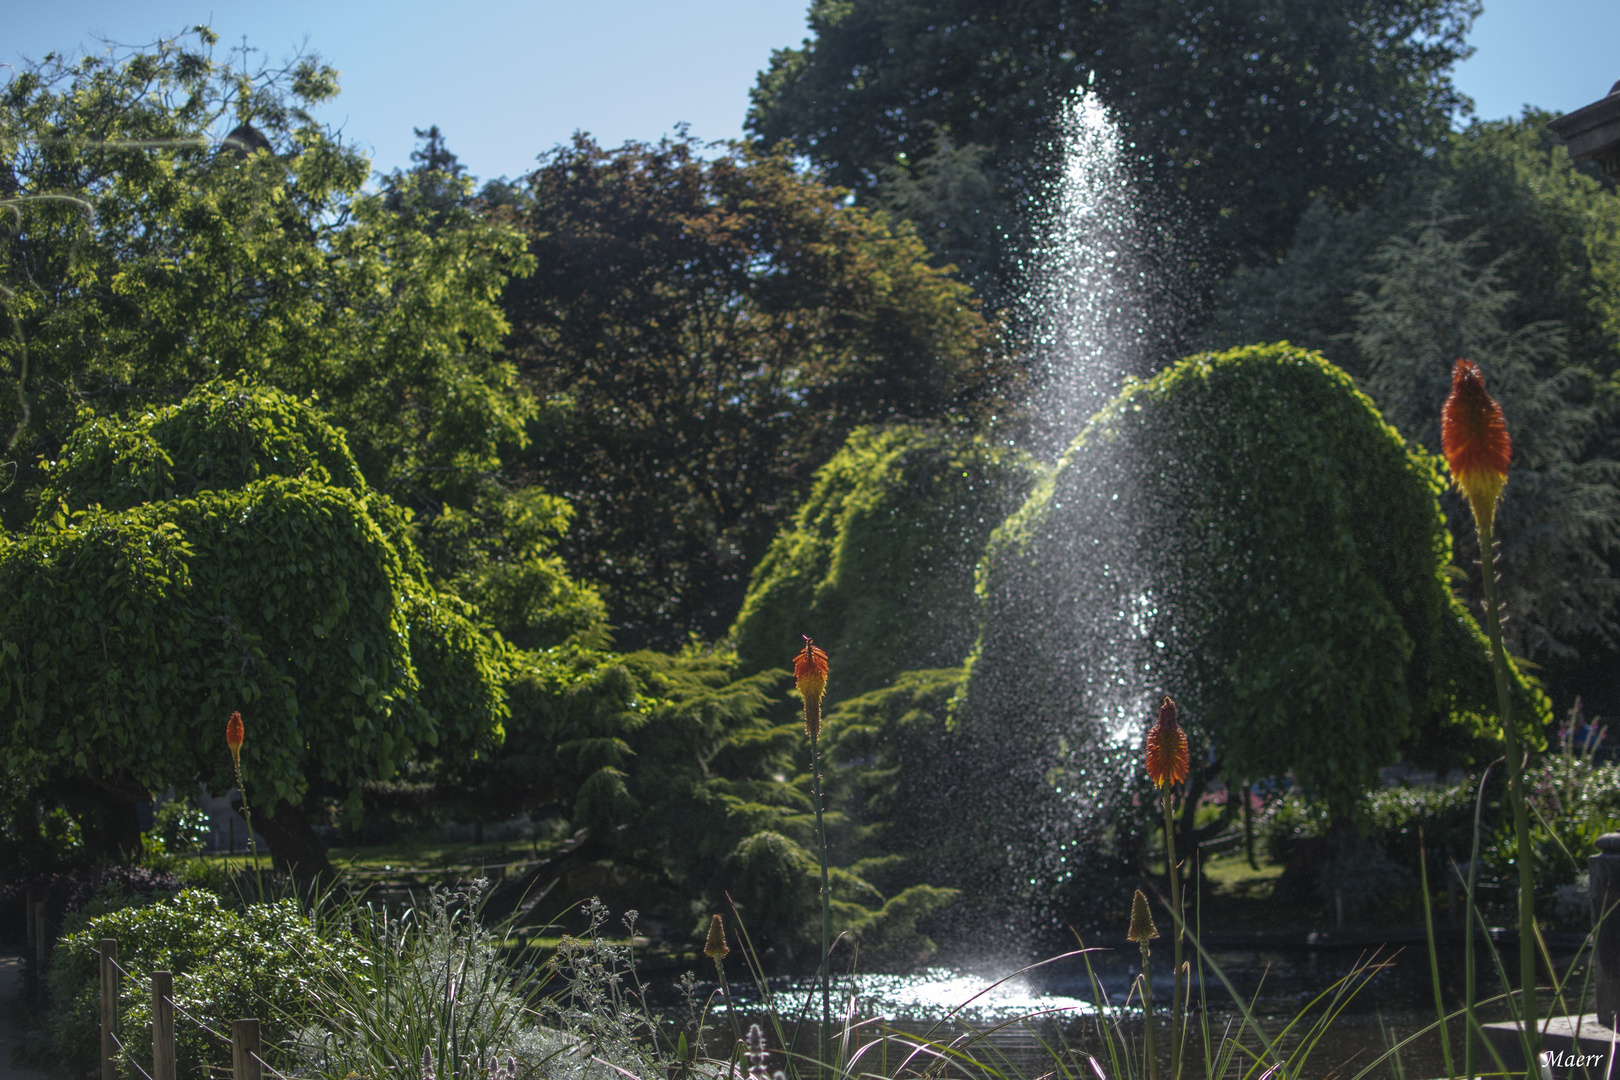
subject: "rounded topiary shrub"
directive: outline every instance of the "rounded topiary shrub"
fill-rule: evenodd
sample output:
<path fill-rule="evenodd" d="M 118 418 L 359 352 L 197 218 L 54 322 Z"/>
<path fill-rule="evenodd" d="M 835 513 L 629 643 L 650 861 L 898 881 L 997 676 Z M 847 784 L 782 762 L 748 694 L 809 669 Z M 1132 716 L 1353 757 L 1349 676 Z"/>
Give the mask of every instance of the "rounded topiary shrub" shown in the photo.
<path fill-rule="evenodd" d="M 790 962 L 810 944 L 810 927 L 819 928 L 819 869 L 815 857 L 788 837 L 768 829 L 749 836 L 739 842 L 728 859 L 732 893 L 751 938 L 761 948 L 776 953 L 777 963 Z"/>
<path fill-rule="evenodd" d="M 900 671 L 957 666 L 971 649 L 976 631 L 975 569 L 991 531 L 1027 496 L 1038 475 L 1037 465 L 1026 455 L 987 440 L 932 427 L 858 428 L 833 458 L 818 471 L 811 495 L 756 568 L 732 634 L 743 673 L 785 666 L 808 633 L 833 656 L 835 668 L 830 691 L 840 701 L 888 685 Z"/>
<path fill-rule="evenodd" d="M 279 866 L 324 872 L 327 860 L 302 805 L 311 789 L 357 805 L 363 783 L 387 780 L 422 751 L 471 754 L 498 745 L 506 715 L 504 653 L 463 600 L 436 587 L 416 547 L 406 510 L 365 485 L 340 433 L 307 406 L 274 389 L 220 382 L 197 388 L 181 404 L 122 421 L 93 419 L 74 432 L 51 467 L 30 528 L 0 543 L 0 767 L 41 782 L 103 788 L 124 801 L 124 826 L 133 833 L 133 803 L 153 790 L 230 789 L 237 782 L 222 743 L 225 718 L 239 710 L 248 729 L 242 773 L 256 821 Z"/>
<path fill-rule="evenodd" d="M 1490 744 L 1495 700 L 1485 638 L 1447 584 L 1452 545 L 1436 498 L 1443 480 L 1432 457 L 1407 446 L 1345 374 L 1321 356 L 1283 343 L 1191 357 L 1147 381 L 1133 381 L 1077 438 L 1054 472 L 993 538 L 983 575 L 984 619 L 955 721 L 967 744 L 962 813 L 986 832 L 982 849 L 1006 854 L 1003 888 L 1040 892 L 1071 873 L 1104 837 L 1111 818 L 1141 796 L 1139 746 L 1160 694 L 1174 695 L 1192 740 L 1194 772 L 1235 782 L 1289 776 L 1333 806 L 1346 810 L 1378 779 L 1378 768 L 1404 757 L 1429 764 L 1460 763 Z M 1548 713 L 1544 697 L 1520 677 L 1518 714 L 1531 738 Z"/>

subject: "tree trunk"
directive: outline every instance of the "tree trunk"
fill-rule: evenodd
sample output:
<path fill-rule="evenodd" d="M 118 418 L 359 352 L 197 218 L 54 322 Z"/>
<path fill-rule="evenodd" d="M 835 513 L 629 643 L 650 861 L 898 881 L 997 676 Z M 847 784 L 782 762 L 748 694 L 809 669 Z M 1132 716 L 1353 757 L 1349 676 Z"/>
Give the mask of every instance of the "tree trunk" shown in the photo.
<path fill-rule="evenodd" d="M 1194 827 L 1199 804 L 1209 789 L 1211 781 L 1220 775 L 1222 763 L 1218 760 L 1211 764 L 1191 769 L 1184 799 L 1176 823 L 1177 837 L 1176 842 L 1178 857 L 1186 863 L 1185 873 L 1190 877 L 1196 867 L 1201 879 L 1203 861 L 1199 854 L 1201 844 L 1213 838 L 1229 826 L 1237 817 L 1239 805 L 1229 783 L 1227 787 L 1227 799 L 1217 820 L 1200 828 Z"/>
<path fill-rule="evenodd" d="M 265 838 L 270 847 L 272 866 L 296 878 L 331 877 L 334 873 L 323 846 L 302 808 L 281 799 L 270 815 L 260 811 L 253 820 L 254 830 Z M 232 805 L 240 814 L 241 804 L 239 800 Z"/>
<path fill-rule="evenodd" d="M 118 862 L 131 861 L 139 857 L 141 849 L 136 800 L 102 785 L 80 785 L 62 785 L 56 789 L 59 799 L 80 824 L 84 846 L 89 853 Z"/>

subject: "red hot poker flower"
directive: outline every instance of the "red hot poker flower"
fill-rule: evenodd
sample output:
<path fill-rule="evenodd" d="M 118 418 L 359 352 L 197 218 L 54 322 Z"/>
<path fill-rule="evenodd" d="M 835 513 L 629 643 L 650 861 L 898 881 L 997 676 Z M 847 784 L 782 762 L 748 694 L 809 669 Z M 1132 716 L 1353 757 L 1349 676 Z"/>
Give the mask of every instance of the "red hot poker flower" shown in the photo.
<path fill-rule="evenodd" d="M 1471 360 L 1458 359 L 1453 369 L 1452 388 L 1442 410 L 1442 448 L 1457 486 L 1468 499 L 1477 523 L 1487 526 L 1493 521 L 1496 503 L 1506 482 L 1511 458 L 1511 442 L 1501 407 L 1486 390 L 1482 372 Z"/>
<path fill-rule="evenodd" d="M 233 765 L 239 769 L 240 763 L 240 751 L 245 735 L 245 730 L 240 711 L 231 713 L 226 726 L 226 741 L 233 759 Z"/>
<path fill-rule="evenodd" d="M 1148 733 L 1146 741 L 1146 768 L 1151 781 L 1159 788 L 1184 782 L 1189 772 L 1189 753 L 1186 733 L 1178 726 L 1176 703 L 1167 695 L 1161 705 L 1157 720 Z"/>
<path fill-rule="evenodd" d="M 810 637 L 804 636 L 805 647 L 795 656 L 794 671 L 797 688 L 804 703 L 807 738 L 818 738 L 821 728 L 821 703 L 829 670 L 828 658 L 826 652 L 814 645 Z"/>

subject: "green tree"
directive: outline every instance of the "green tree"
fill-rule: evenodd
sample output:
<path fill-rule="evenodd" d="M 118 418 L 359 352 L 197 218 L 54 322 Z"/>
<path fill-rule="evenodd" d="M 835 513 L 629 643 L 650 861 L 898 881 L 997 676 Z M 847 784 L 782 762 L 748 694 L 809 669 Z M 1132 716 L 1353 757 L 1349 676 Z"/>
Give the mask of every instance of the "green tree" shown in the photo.
<path fill-rule="evenodd" d="M 1555 114 L 1528 107 L 1518 119 L 1477 122 L 1452 136 L 1446 162 L 1447 185 L 1442 194 L 1451 213 L 1460 214 L 1461 234 L 1478 233 L 1482 245 L 1477 254 L 1495 263 L 1510 297 L 1501 319 L 1509 330 L 1546 319 L 1562 324 L 1568 343 L 1567 362 L 1610 377 L 1620 371 L 1620 207 L 1620 193 L 1594 162 L 1572 162 L 1560 139 L 1546 126 Z M 1415 224 L 1428 217 L 1428 206 L 1417 203 L 1411 216 Z"/>
<path fill-rule="evenodd" d="M 436 124 L 427 129 L 413 128 L 414 135 L 422 145 L 411 153 L 412 168 L 407 171 L 395 170 L 385 181 L 385 206 L 396 213 L 405 210 L 412 205 L 405 191 L 412 179 L 418 195 L 417 207 L 426 210 L 430 216 L 429 229 L 434 232 L 440 224 L 451 221 L 472 201 L 466 168 L 449 148 L 446 139 Z"/>
<path fill-rule="evenodd" d="M 284 393 L 220 381 L 130 422 L 93 418 L 76 430 L 49 471 L 28 531 L 0 538 L 0 586 L 11 600 L 0 613 L 0 759 L 7 774 L 30 776 L 48 787 L 93 787 L 129 805 L 171 787 L 187 791 L 200 779 L 216 792 L 234 786 L 222 728 L 230 712 L 241 711 L 249 733 L 242 760 L 247 791 L 276 863 L 310 872 L 328 866 L 305 809 L 307 799 L 344 802 L 357 811 L 363 781 L 388 778 L 416 754 L 488 754 L 503 734 L 505 661 L 462 600 L 434 589 L 411 541 L 407 512 L 365 485 L 340 433 Z"/>
<path fill-rule="evenodd" d="M 1409 214 L 1410 185 L 1403 185 L 1398 194 L 1393 183 L 1380 197 L 1351 211 L 1343 211 L 1326 198 L 1316 198 L 1302 215 L 1285 254 L 1279 260 L 1238 267 L 1215 285 L 1212 311 L 1195 333 L 1200 346 L 1216 352 L 1257 342 L 1286 341 L 1303 348 L 1335 354 L 1353 375 L 1364 372 L 1358 355 L 1344 343 L 1353 328 L 1353 295 L 1360 289 L 1374 251 L 1399 230 Z"/>
<path fill-rule="evenodd" d="M 1215 313 L 1200 333 L 1211 349 L 1277 338 L 1330 351 L 1369 391 L 1402 433 L 1436 449 L 1432 412 L 1456 356 L 1467 355 L 1485 365 L 1492 386 L 1520 399 L 1509 414 L 1519 446 L 1514 494 L 1503 508 L 1502 544 L 1513 619 L 1506 625 L 1512 647 L 1549 664 L 1549 684 L 1563 701 L 1579 694 L 1602 711 L 1616 693 L 1613 590 L 1616 577 L 1613 462 L 1620 459 L 1620 424 L 1615 423 L 1620 342 L 1620 194 L 1592 163 L 1573 163 L 1545 126 L 1549 114 L 1529 108 L 1519 119 L 1475 123 L 1448 138 L 1435 158 L 1354 211 L 1344 212 L 1322 198 L 1311 206 L 1281 261 L 1244 268 L 1220 284 Z M 1472 581 L 1469 595 L 1479 598 L 1472 528 L 1459 502 L 1443 499 Z"/>
<path fill-rule="evenodd" d="M 1436 498 L 1442 483 L 1433 458 L 1406 445 L 1344 374 L 1318 355 L 1280 344 L 1195 356 L 1147 381 L 1134 382 L 1078 437 L 1053 474 L 993 539 L 983 580 L 984 616 L 956 719 L 979 782 L 963 781 L 963 816 L 979 824 L 987 850 L 1016 853 L 998 881 L 1002 895 L 1021 888 L 1009 870 L 1057 888 L 1079 833 L 1069 822 L 1082 805 L 1097 829 L 1125 808 L 1142 771 L 1136 748 L 1158 693 L 1175 696 L 1199 759 L 1231 785 L 1286 774 L 1349 817 L 1384 765 L 1405 757 L 1431 766 L 1462 763 L 1478 752 L 1495 700 L 1485 638 L 1447 582 L 1452 548 Z M 1550 715 L 1545 697 L 1521 678 L 1517 715 L 1533 745 Z M 971 801 L 979 789 L 1030 791 L 1028 812 L 993 813 Z"/>
<path fill-rule="evenodd" d="M 1021 225 L 1006 193 L 1009 180 L 989 164 L 989 147 L 973 144 L 958 145 L 947 130 L 939 129 L 926 153 L 919 151 L 915 160 L 903 151 L 880 170 L 875 202 L 899 219 L 912 222 L 937 266 L 954 266 L 980 296 L 988 300 L 992 309 L 1003 306 L 999 284 L 1016 278 L 1004 238 L 1016 234 Z"/>
<path fill-rule="evenodd" d="M 733 150 L 706 162 L 688 137 L 608 151 L 581 137 L 549 154 L 528 180 L 525 221 L 536 273 L 509 286 L 504 301 L 514 327 L 512 353 L 538 397 L 570 403 L 568 427 L 552 449 L 528 456 L 523 476 L 567 498 L 578 514 L 561 550 L 573 570 L 601 583 L 613 619 L 627 643 L 675 647 L 692 632 L 712 639 L 725 632 L 741 601 L 747 575 L 807 489 L 814 472 L 862 422 L 994 411 L 1000 369 L 989 349 L 989 332 L 961 283 L 930 265 L 915 234 L 845 202 L 843 193 L 797 171 L 788 160 Z"/>
<path fill-rule="evenodd" d="M 496 351 L 507 328 L 497 301 L 509 274 L 525 265 L 522 233 L 465 205 L 445 205 L 444 190 L 471 186 L 467 178 L 433 172 L 396 175 L 376 195 L 361 190 L 371 171 L 364 155 L 311 118 L 308 108 L 337 94 L 336 72 L 309 55 L 282 68 L 253 68 L 214 59 L 212 31 L 198 27 L 195 46 L 168 39 L 150 48 L 69 60 L 53 55 L 15 75 L 0 94 L 0 183 L 6 219 L 0 241 L 0 361 L 10 385 L 0 410 L 15 469 L 30 470 L 37 454 L 53 455 L 85 404 L 105 413 L 135 411 L 180 400 L 193 387 L 221 377 L 249 378 L 319 402 L 344 429 L 369 481 L 402 497 L 496 465 L 502 444 L 523 444 L 534 407 Z M 219 129 L 251 122 L 255 148 L 219 143 Z M 24 513 L 16 495 L 34 481 L 25 474 L 11 488 L 11 517 Z"/>
<path fill-rule="evenodd" d="M 543 649 L 570 643 L 588 646 L 605 646 L 609 640 L 605 606 L 596 588 L 571 577 L 556 550 L 574 515 L 570 504 L 535 487 L 513 488 L 491 478 L 475 487 L 467 509 L 445 504 L 437 515 L 425 516 L 416 533 L 417 544 L 437 585 L 476 606 L 482 619 L 519 649 Z"/>
<path fill-rule="evenodd" d="M 913 424 L 859 429 L 817 473 L 811 494 L 756 567 L 732 633 L 743 672 L 783 668 L 803 634 L 811 634 L 834 658 L 836 698 L 845 700 L 885 687 L 903 671 L 959 664 L 971 650 L 978 626 L 974 574 L 990 532 L 1025 499 L 1038 476 L 1038 468 L 1026 456 L 979 436 Z"/>
<path fill-rule="evenodd" d="M 1479 362 L 1507 416 L 1515 451 L 1509 484 L 1497 516 L 1503 601 L 1515 617 L 1504 627 L 1510 647 L 1543 660 L 1574 661 L 1581 644 L 1615 647 L 1620 627 L 1620 576 L 1614 571 L 1620 549 L 1620 464 L 1591 452 L 1598 433 L 1599 410 L 1593 403 L 1591 374 L 1569 363 L 1565 325 L 1548 319 L 1509 327 L 1509 312 L 1519 297 L 1503 286 L 1505 255 L 1479 266 L 1480 233 L 1454 237 L 1459 221 L 1437 205 L 1431 219 L 1385 243 L 1374 255 L 1365 290 L 1351 299 L 1356 312 L 1354 343 L 1367 372 L 1365 384 L 1387 419 L 1409 438 L 1436 453 L 1440 446 L 1439 410 L 1449 390 L 1451 367 L 1460 356 Z M 1461 498 L 1446 499 L 1454 535 L 1474 544 L 1469 512 Z M 1476 604 L 1483 592 L 1476 573 L 1471 576 Z M 1463 564 L 1478 566 L 1477 548 Z"/>
<path fill-rule="evenodd" d="M 1431 160 L 1390 181 L 1373 200 L 1348 212 L 1321 195 L 1312 202 L 1281 257 L 1238 269 L 1217 287 L 1215 309 L 1200 337 L 1211 348 L 1228 348 L 1252 342 L 1286 339 L 1307 347 L 1332 350 L 1357 378 L 1366 374 L 1368 361 L 1340 344 L 1353 334 L 1358 310 L 1351 300 L 1374 267 L 1373 256 L 1387 241 L 1432 219 L 1437 203 L 1454 219 L 1448 231 L 1477 239 L 1471 258 L 1479 266 L 1490 264 L 1510 299 L 1498 314 L 1505 331 L 1548 320 L 1562 324 L 1569 343 L 1562 361 L 1612 376 L 1620 357 L 1620 215 L 1620 195 L 1592 163 L 1574 163 L 1545 125 L 1551 114 L 1528 108 L 1520 119 L 1478 122 L 1448 137 Z"/>
<path fill-rule="evenodd" d="M 914 4 L 893 0 L 816 0 L 808 12 L 812 35 L 800 48 L 777 50 L 755 87 L 748 125 L 764 146 L 785 142 L 825 169 L 832 180 L 870 197 L 895 165 L 914 170 L 933 155 L 941 132 L 959 152 L 971 149 L 996 181 L 1002 206 L 1021 207 L 1041 183 L 1059 102 L 1089 84 L 1116 113 L 1149 167 L 1152 185 L 1178 192 L 1214 241 L 1218 261 L 1273 255 L 1286 246 L 1296 220 L 1317 192 L 1348 204 L 1362 199 L 1439 142 L 1465 101 L 1449 83 L 1449 67 L 1467 53 L 1462 39 L 1480 5 L 1472 0 L 1358 0 L 1348 5 L 1309 0 L 1225 0 L 1192 6 L 1176 0 L 1133 0 L 1105 5 L 1043 0 L 1011 6 L 986 0 Z"/>

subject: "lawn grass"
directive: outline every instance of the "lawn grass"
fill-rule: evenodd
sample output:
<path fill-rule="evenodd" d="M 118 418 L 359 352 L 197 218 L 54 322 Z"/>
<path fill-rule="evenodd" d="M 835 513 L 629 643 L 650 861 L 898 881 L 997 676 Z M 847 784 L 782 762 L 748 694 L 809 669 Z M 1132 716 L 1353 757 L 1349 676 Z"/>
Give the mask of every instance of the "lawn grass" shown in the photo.
<path fill-rule="evenodd" d="M 334 867 L 361 870 L 433 873 L 457 870 L 475 870 L 481 867 L 506 866 L 534 861 L 545 854 L 544 850 L 524 841 L 489 842 L 478 844 L 467 841 L 448 841 L 438 837 L 406 837 L 390 843 L 360 846 L 334 846 L 328 850 L 328 856 Z"/>
<path fill-rule="evenodd" d="M 1203 927 L 1228 932 L 1244 933 L 1260 931 L 1287 932 L 1331 929 L 1331 918 L 1319 905 L 1303 906 L 1282 904 L 1274 899 L 1274 889 L 1283 872 L 1282 864 L 1269 861 L 1262 856 L 1257 858 L 1258 868 L 1251 867 L 1244 852 L 1237 850 L 1209 857 L 1203 864 L 1203 885 L 1200 900 Z"/>
<path fill-rule="evenodd" d="M 1257 858 L 1258 867 L 1251 867 L 1243 851 L 1234 851 L 1212 857 L 1204 863 L 1205 879 L 1219 895 L 1244 898 L 1269 899 L 1276 881 L 1284 871 L 1282 865 Z"/>
<path fill-rule="evenodd" d="M 518 840 L 475 843 L 468 841 L 451 841 L 432 835 L 406 837 L 383 844 L 330 847 L 327 854 L 334 868 L 367 877 L 383 875 L 416 876 L 463 876 L 479 874 L 496 875 L 503 869 L 508 875 L 516 865 L 530 863 L 549 854 L 550 845 Z M 234 854 L 209 853 L 199 857 L 213 869 L 227 873 L 253 868 L 252 856 L 239 852 Z M 270 864 L 268 851 L 260 850 L 260 865 L 267 869 Z"/>

